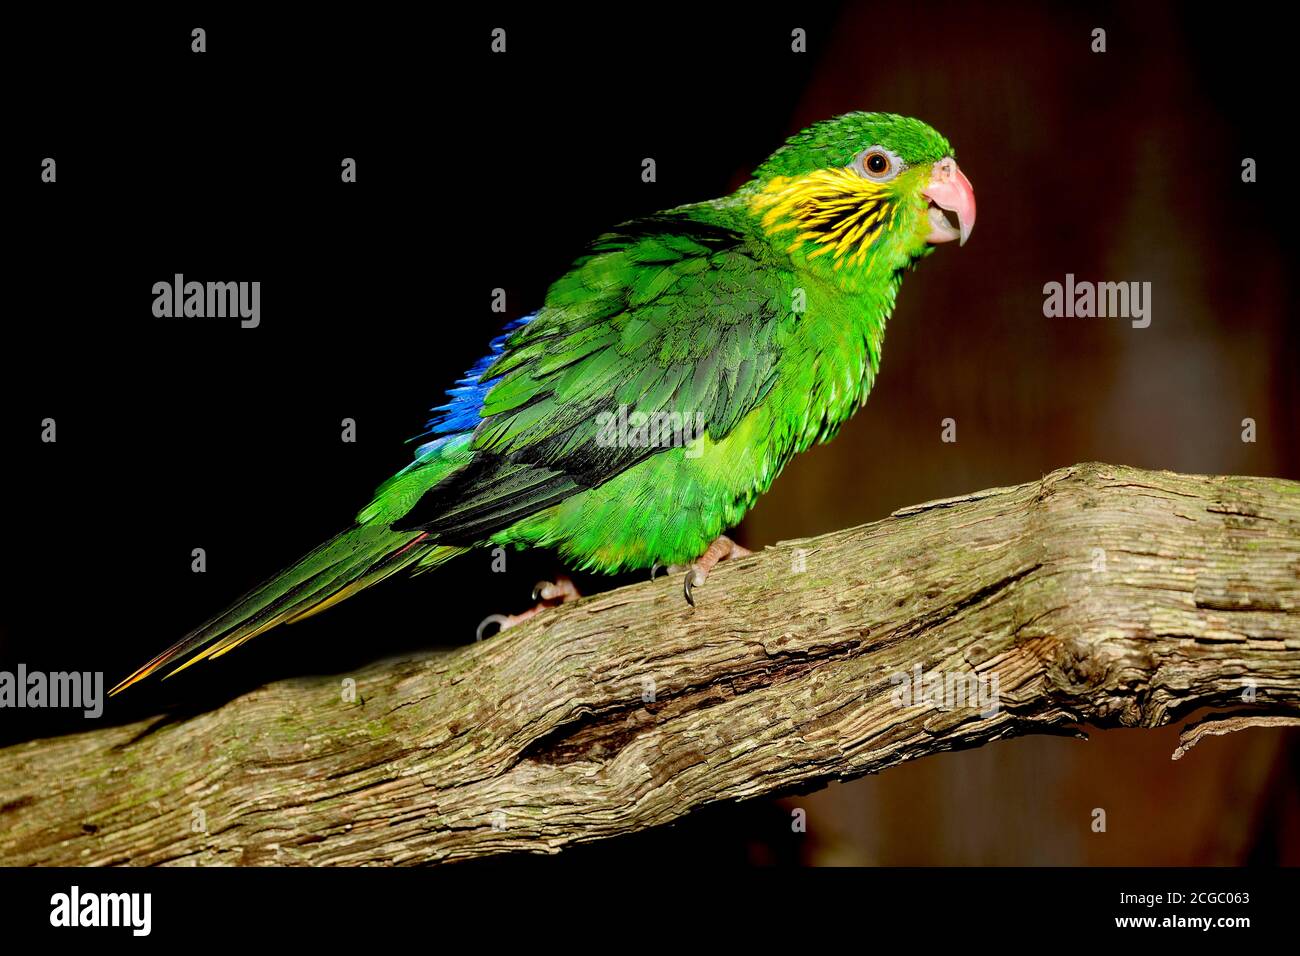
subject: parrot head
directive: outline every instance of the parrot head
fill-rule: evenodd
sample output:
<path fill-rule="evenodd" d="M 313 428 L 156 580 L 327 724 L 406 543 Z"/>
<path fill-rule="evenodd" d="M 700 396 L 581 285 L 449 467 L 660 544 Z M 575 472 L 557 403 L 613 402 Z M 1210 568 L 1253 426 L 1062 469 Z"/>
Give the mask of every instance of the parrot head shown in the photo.
<path fill-rule="evenodd" d="M 747 189 L 750 209 L 770 237 L 786 242 L 786 251 L 812 264 L 819 260 L 834 271 L 893 270 L 904 268 L 937 244 L 957 240 L 963 245 L 973 229 L 976 208 L 973 187 L 957 165 L 948 141 L 930 126 L 916 119 L 892 114 L 858 112 L 820 122 L 794 135 L 757 169 Z"/>

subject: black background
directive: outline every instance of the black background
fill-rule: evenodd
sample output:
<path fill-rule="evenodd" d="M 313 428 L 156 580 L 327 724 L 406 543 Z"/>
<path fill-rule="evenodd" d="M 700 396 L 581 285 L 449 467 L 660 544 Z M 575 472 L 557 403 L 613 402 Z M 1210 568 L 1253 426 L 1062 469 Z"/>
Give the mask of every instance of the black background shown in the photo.
<path fill-rule="evenodd" d="M 1293 903 L 1298 871 L 1094 868 L 1089 870 L 1006 868 L 977 873 L 959 868 L 792 871 L 745 869 L 702 870 L 683 867 L 680 858 L 662 851 L 642 857 L 637 866 L 618 869 L 571 865 L 574 857 L 520 861 L 507 875 L 501 866 L 458 865 L 421 871 L 222 869 L 88 871 L 63 868 L 14 873 L 0 908 L 16 917 L 5 924 L 6 938 L 169 946 L 205 939 L 215 945 L 320 944 L 404 945 L 421 933 L 420 946 L 445 947 L 518 942 L 525 945 L 655 946 L 676 945 L 796 949 L 819 944 L 858 950 L 873 940 L 977 946 L 992 939 L 1068 938 L 1071 942 L 1166 939 L 1183 948 L 1195 938 L 1218 951 L 1237 942 L 1285 939 L 1294 926 Z M 76 884 L 81 893 L 151 892 L 152 933 L 141 941 L 125 928 L 49 928 L 50 897 Z M 1246 917 L 1250 927 L 1191 929 L 1116 928 L 1116 917 Z M 1249 902 L 1209 905 L 1121 904 L 1121 894 L 1164 894 L 1233 893 Z"/>
<path fill-rule="evenodd" d="M 788 33 L 694 11 L 695 34 L 654 16 L 649 28 L 514 12 L 505 57 L 489 53 L 492 18 L 439 24 L 399 16 L 281 21 L 204 15 L 38 24 L 14 35 L 34 65 L 18 105 L 11 231 L 22 239 L 11 252 L 18 303 L 5 327 L 6 446 L 15 453 L 9 529 L 13 595 L 0 626 L 0 662 L 47 670 L 104 670 L 109 684 L 230 601 L 346 525 L 380 481 L 406 463 L 431 408 L 507 319 L 535 309 L 545 288 L 604 226 L 640 213 L 730 191 L 738 160 L 755 165 L 778 141 L 812 57 L 779 57 L 789 70 L 746 74 L 745 59 L 788 49 Z M 339 671 L 404 650 L 468 641 L 487 614 L 523 610 L 533 583 L 560 568 L 546 555 L 510 556 L 507 575 L 491 575 L 485 551 L 438 573 L 364 595 L 333 613 L 166 683 L 151 682 L 111 702 L 106 721 L 227 697 L 279 675 Z M 246 330 L 235 320 L 155 319 L 151 287 L 176 273 L 198 281 L 261 280 L 261 325 Z M 0 727 L 3 739 L 76 724 L 76 716 L 28 712 Z M 726 109 L 679 110 L 684 100 L 719 98 L 718 81 L 743 75 Z M 46 154 L 57 159 L 58 182 L 51 186 L 32 173 Z M 641 159 L 650 154 L 663 168 L 656 185 L 640 182 Z M 646 68 L 662 45 L 684 69 Z M 191 53 L 191 28 L 206 27 L 208 53 Z M 58 443 L 38 442 L 44 417 L 57 420 Z M 358 183 L 339 180 L 344 156 L 357 159 Z M 508 314 L 490 310 L 492 289 L 506 289 Z M 341 420 L 357 420 L 357 443 L 341 442 Z M 207 549 L 207 573 L 190 571 L 195 547 Z M 831 10 L 804 19 L 815 29 Z"/>

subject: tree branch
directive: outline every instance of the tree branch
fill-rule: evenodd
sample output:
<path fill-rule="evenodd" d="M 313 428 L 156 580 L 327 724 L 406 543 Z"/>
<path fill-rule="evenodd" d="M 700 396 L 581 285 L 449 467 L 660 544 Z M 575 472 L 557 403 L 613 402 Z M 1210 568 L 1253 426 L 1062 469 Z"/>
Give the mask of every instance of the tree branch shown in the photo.
<path fill-rule="evenodd" d="M 911 507 L 873 524 L 774 547 L 713 572 L 692 611 L 682 600 L 678 578 L 618 589 L 551 612 L 489 641 L 425 659 L 373 666 L 355 675 L 358 697 L 348 702 L 336 677 L 276 682 L 196 717 L 150 729 L 145 721 L 0 750 L 0 862 L 12 864 L 310 864 L 425 863 L 516 851 L 546 852 L 660 825 L 706 804 L 799 790 L 879 771 L 915 757 L 1029 733 L 1076 733 L 1079 723 L 1154 727 L 1202 707 L 1233 709 L 1227 724 L 1189 730 L 1179 754 L 1203 735 L 1300 715 L 1300 483 L 1266 478 L 1188 476 L 1090 463 L 1054 472 L 1039 481 Z"/>

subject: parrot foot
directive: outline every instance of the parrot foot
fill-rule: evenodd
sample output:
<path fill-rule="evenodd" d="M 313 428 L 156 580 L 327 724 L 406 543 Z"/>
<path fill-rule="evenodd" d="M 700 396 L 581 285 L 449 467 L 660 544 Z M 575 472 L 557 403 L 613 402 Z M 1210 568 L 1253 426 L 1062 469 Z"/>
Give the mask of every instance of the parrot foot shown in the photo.
<path fill-rule="evenodd" d="M 689 606 L 694 607 L 693 589 L 703 586 L 712 568 L 721 561 L 741 558 L 751 555 L 752 551 L 737 544 L 725 536 L 719 536 L 709 546 L 701 557 L 687 567 L 683 587 L 684 596 Z M 676 567 L 669 567 L 670 573 L 680 569 Z"/>
<path fill-rule="evenodd" d="M 489 625 L 496 624 L 498 633 L 517 625 L 535 616 L 543 611 L 563 604 L 582 596 L 571 579 L 564 575 L 557 575 L 555 581 L 540 581 L 533 587 L 532 598 L 536 603 L 534 607 L 515 615 L 491 615 L 480 623 L 476 631 L 476 640 L 482 640 Z"/>

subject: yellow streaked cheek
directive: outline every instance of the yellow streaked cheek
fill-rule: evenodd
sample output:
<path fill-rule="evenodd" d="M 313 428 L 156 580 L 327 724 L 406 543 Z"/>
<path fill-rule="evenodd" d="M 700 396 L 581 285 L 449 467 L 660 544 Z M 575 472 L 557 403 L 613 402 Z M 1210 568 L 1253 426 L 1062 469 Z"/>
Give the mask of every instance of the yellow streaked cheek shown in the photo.
<path fill-rule="evenodd" d="M 807 243 L 817 247 L 807 253 L 808 260 L 831 253 L 838 269 L 846 261 L 852 266 L 864 262 L 876 234 L 896 221 L 896 204 L 889 190 L 866 180 L 848 170 L 822 170 L 797 179 L 777 176 L 751 202 L 751 211 L 758 215 L 765 231 L 771 236 L 798 229 L 797 235 L 786 251 L 793 254 Z"/>

